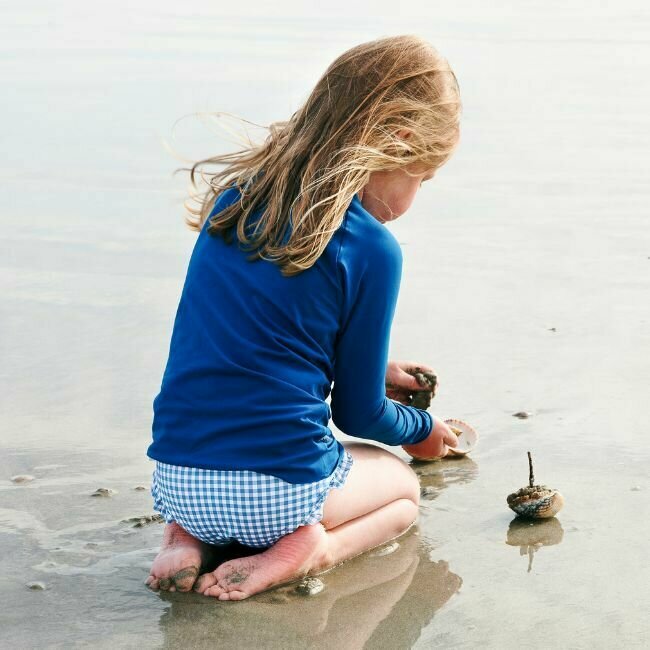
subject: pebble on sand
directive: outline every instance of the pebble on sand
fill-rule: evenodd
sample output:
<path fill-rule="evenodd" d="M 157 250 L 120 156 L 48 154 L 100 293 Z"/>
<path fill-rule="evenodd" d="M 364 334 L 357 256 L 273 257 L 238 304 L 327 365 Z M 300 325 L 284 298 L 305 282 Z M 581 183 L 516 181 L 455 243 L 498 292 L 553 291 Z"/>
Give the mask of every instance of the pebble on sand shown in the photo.
<path fill-rule="evenodd" d="M 391 554 L 398 550 L 399 546 L 400 546 L 398 542 L 392 542 L 370 553 L 370 557 L 383 557 Z"/>
<path fill-rule="evenodd" d="M 302 580 L 296 587 L 296 592 L 302 595 L 307 596 L 313 596 L 323 591 L 324 587 L 324 583 L 320 579 L 316 578 L 309 577 Z"/>
<path fill-rule="evenodd" d="M 31 475 L 16 475 L 10 478 L 13 483 L 20 484 L 25 483 L 33 481 L 35 477 Z"/>
<path fill-rule="evenodd" d="M 139 491 L 144 491 L 148 489 L 145 486 L 139 485 L 135 487 L 134 490 Z"/>
<path fill-rule="evenodd" d="M 420 493 L 422 498 L 431 500 L 436 498 L 440 491 L 436 488 L 432 486 L 421 487 Z"/>
<path fill-rule="evenodd" d="M 26 587 L 31 590 L 36 591 L 42 591 L 47 589 L 46 585 L 42 582 L 36 581 L 32 582 L 26 583 Z"/>
<path fill-rule="evenodd" d="M 147 525 L 154 523 L 164 523 L 164 518 L 159 514 L 155 513 L 150 515 L 144 515 L 130 518 L 122 520 L 123 523 L 128 523 L 132 524 L 134 528 L 141 528 Z"/>
<path fill-rule="evenodd" d="M 112 489 L 108 488 L 99 488 L 89 496 L 96 497 L 110 497 L 117 493 Z"/>
<path fill-rule="evenodd" d="M 532 413 L 524 411 L 519 411 L 515 413 L 512 416 L 520 419 L 527 419 L 531 417 L 532 417 Z"/>

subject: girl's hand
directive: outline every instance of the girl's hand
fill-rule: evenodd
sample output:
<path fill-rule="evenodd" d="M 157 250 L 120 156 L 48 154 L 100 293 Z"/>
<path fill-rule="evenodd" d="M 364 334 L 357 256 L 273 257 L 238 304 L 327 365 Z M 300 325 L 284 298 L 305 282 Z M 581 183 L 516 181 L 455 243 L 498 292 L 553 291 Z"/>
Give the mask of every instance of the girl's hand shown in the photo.
<path fill-rule="evenodd" d="M 457 437 L 443 420 L 434 416 L 434 425 L 432 431 L 426 439 L 418 443 L 407 445 L 403 445 L 403 449 L 414 458 L 418 460 L 431 460 L 444 457 L 447 453 L 449 447 L 455 447 L 457 444 Z"/>
<path fill-rule="evenodd" d="M 386 396 L 405 405 L 410 405 L 412 400 L 412 393 L 419 391 L 423 391 L 430 390 L 425 386 L 420 385 L 415 377 L 406 370 L 414 372 L 414 368 L 419 368 L 423 372 L 435 374 L 435 371 L 427 365 L 408 361 L 389 361 L 387 365 L 385 384 L 386 382 Z M 437 384 L 438 388 L 440 384 L 438 380 Z"/>

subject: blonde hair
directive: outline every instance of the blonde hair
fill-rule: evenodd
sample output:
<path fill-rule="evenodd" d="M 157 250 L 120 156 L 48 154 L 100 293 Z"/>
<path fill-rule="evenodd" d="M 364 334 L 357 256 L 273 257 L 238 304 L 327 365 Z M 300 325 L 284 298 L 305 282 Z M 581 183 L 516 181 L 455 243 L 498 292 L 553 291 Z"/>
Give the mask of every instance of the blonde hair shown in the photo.
<path fill-rule="evenodd" d="M 369 41 L 347 50 L 328 67 L 302 107 L 287 120 L 270 124 L 268 136 L 262 144 L 246 146 L 239 151 L 198 161 L 189 170 L 192 187 L 186 220 L 191 229 L 200 230 L 211 212 L 215 197 L 234 183 L 241 193 L 239 200 L 211 217 L 207 230 L 231 243 L 235 232 L 243 250 L 253 251 L 250 260 L 262 258 L 279 264 L 284 275 L 294 275 L 311 267 L 320 256 L 342 221 L 353 196 L 364 187 L 372 171 L 405 168 L 415 163 L 435 170 L 448 160 L 458 143 L 461 105 L 457 79 L 447 62 L 428 42 L 415 35 L 402 35 Z M 252 231 L 246 219 L 259 208 L 264 208 Z M 223 170 L 208 175 L 202 168 L 211 165 L 226 165 Z M 208 189 L 202 191 L 196 184 L 197 171 Z M 403 128 L 411 132 L 407 140 L 397 135 Z"/>

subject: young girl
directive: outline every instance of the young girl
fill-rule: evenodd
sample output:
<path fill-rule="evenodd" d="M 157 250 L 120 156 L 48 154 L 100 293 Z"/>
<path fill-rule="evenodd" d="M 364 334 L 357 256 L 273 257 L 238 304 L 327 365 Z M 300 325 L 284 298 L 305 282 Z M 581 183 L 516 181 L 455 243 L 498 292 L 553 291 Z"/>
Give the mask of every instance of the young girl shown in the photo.
<path fill-rule="evenodd" d="M 423 456 L 441 456 L 456 439 L 448 427 L 425 411 L 407 405 L 405 396 L 422 387 L 405 370 L 411 363 L 387 362 L 389 335 L 399 288 L 402 261 L 400 245 L 383 224 L 405 214 L 420 187 L 450 156 L 458 143 L 460 103 L 457 81 L 447 63 L 425 40 L 409 35 L 379 39 L 350 49 L 331 64 L 301 109 L 286 122 L 274 123 L 264 144 L 194 164 L 190 178 L 201 164 L 226 165 L 213 176 L 191 224 L 199 233 L 180 300 L 160 392 L 154 400 L 153 441 L 147 454 L 156 461 L 152 489 L 155 506 L 167 522 L 162 546 L 146 582 L 152 589 L 194 590 L 224 600 L 240 600 L 278 584 L 322 571 L 401 535 L 416 521 L 420 487 L 412 469 L 394 454 L 368 443 L 340 444 L 328 427 L 330 415 L 337 428 L 352 436 L 392 445 L 415 444 Z M 215 547 L 235 541 L 258 551 L 205 571 Z"/>

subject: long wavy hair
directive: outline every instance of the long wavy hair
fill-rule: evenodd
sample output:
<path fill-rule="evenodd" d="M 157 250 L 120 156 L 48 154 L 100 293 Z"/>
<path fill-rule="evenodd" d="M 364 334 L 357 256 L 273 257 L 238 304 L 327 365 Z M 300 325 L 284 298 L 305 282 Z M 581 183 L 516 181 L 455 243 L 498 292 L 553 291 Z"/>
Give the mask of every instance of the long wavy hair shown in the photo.
<path fill-rule="evenodd" d="M 200 160 L 188 168 L 191 182 L 190 198 L 185 204 L 187 211 L 186 221 L 193 230 L 200 230 L 211 212 L 216 197 L 230 186 L 236 185 L 240 193 L 239 200 L 212 216 L 206 230 L 212 235 L 220 235 L 230 244 L 235 236 L 243 250 L 252 251 L 249 260 L 263 258 L 278 264 L 284 275 L 294 275 L 311 267 L 320 256 L 342 221 L 353 196 L 365 186 L 372 172 L 402 168 L 408 171 L 414 163 L 436 170 L 449 159 L 459 141 L 460 95 L 457 79 L 446 60 L 426 41 L 416 35 L 399 35 L 366 42 L 344 52 L 326 70 L 302 107 L 287 120 L 271 123 L 263 144 L 251 144 L 235 152 Z M 259 209 L 259 216 L 252 225 L 247 218 Z M 210 174 L 206 170 L 215 166 L 224 168 Z M 408 138 L 397 135 L 404 129 L 410 132 Z"/>

